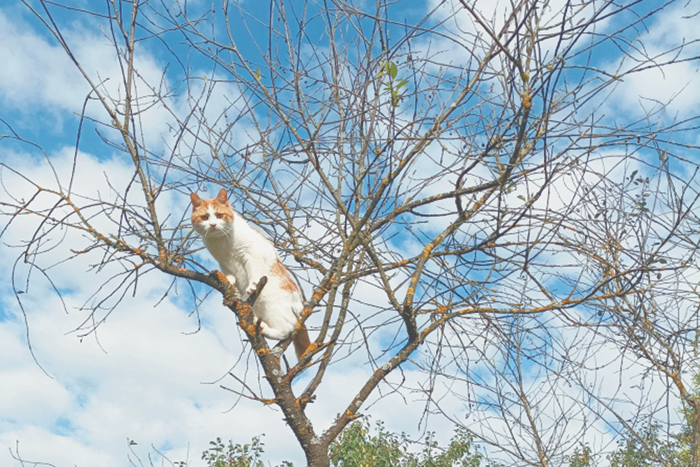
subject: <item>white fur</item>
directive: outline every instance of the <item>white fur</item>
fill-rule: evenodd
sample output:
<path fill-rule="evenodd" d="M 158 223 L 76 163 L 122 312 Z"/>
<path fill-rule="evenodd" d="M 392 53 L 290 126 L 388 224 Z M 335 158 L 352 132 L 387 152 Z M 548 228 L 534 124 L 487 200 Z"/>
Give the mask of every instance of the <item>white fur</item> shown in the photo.
<path fill-rule="evenodd" d="M 287 338 L 294 330 L 303 309 L 302 299 L 298 290 L 291 292 L 281 288 L 283 278 L 273 273 L 271 269 L 279 258 L 272 243 L 248 224 L 244 219 L 234 212 L 233 222 L 227 222 L 223 219 L 217 219 L 213 207 L 209 206 L 209 220 L 196 222 L 194 226 L 207 248 L 217 261 L 223 273 L 228 279 L 242 293 L 244 300 L 254 291 L 260 278 L 267 275 L 268 282 L 252 307 L 255 317 L 261 321 L 260 328 L 262 335 L 270 339 L 281 340 Z"/>

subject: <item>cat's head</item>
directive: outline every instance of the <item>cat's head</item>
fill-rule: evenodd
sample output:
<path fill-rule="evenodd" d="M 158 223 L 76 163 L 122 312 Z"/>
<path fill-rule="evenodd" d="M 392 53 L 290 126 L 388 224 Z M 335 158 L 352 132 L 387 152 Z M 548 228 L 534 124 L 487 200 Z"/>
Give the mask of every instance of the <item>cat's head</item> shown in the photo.
<path fill-rule="evenodd" d="M 195 193 L 190 194 L 193 209 L 191 219 L 193 227 L 202 237 L 226 235 L 230 233 L 233 223 L 234 213 L 228 200 L 226 191 L 222 188 L 215 198 L 207 199 L 202 199 Z"/>

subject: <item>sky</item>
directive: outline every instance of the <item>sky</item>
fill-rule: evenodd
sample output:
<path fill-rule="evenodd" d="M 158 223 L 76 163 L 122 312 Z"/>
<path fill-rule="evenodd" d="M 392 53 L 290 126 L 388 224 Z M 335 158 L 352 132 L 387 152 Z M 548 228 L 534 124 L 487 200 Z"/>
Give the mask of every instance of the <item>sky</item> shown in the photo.
<path fill-rule="evenodd" d="M 205 301 L 194 315 L 188 303 L 169 291 L 170 280 L 154 273 L 143 277 L 136 293 L 126 295 L 117 310 L 108 315 L 96 334 L 80 332 L 88 316 L 82 305 L 90 303 L 95 287 L 95 271 L 90 258 L 61 264 L 62 251 L 48 251 L 47 258 L 54 258 L 53 283 L 36 273 L 27 281 L 28 268 L 17 258 L 18 248 L 37 225 L 30 219 L 21 219 L 5 230 L 7 218 L 0 216 L 0 461 L 0 465 L 21 465 L 16 458 L 62 466 L 105 466 L 149 465 L 149 455 L 158 466 L 160 453 L 172 461 L 188 461 L 201 466 L 200 456 L 216 437 L 242 444 L 261 434 L 272 466 L 286 459 L 303 466 L 303 455 L 279 410 L 240 398 L 223 387 L 234 385 L 227 372 L 254 366 L 249 352 L 241 354 L 241 337 L 234 317 L 215 296 Z M 72 176 L 83 195 L 104 199 L 112 196 L 109 185 L 127 185 L 133 174 L 130 161 L 112 154 L 97 153 L 101 140 L 95 131 L 85 132 L 78 157 L 74 148 L 82 105 L 90 118 L 102 119 L 95 101 L 85 101 L 90 89 L 58 43 L 21 2 L 11 0 L 0 7 L 0 135 L 15 133 L 38 146 L 6 138 L 0 140 L 1 173 L 0 200 L 26 197 L 33 187 L 17 173 L 31 174 L 40 186 L 51 187 L 70 178 L 75 156 L 81 160 Z M 636 73 L 614 87 L 604 110 L 610 115 L 642 113 L 659 102 L 668 103 L 668 118 L 681 120 L 698 114 L 700 91 L 697 62 L 688 61 L 672 68 Z M 309 413 L 319 426 L 327 426 L 344 407 L 372 370 L 359 351 L 332 367 Z M 102 78 L 119 77 L 119 65 L 97 24 L 59 16 L 74 51 L 88 70 L 98 70 Z M 387 393 L 370 400 L 372 419 L 384 421 L 388 429 L 418 437 L 426 430 L 421 395 Z M 678 3 L 646 24 L 649 46 L 643 53 L 652 57 L 663 49 L 700 38 L 682 3 Z M 166 151 L 173 140 L 172 117 L 191 95 L 173 101 L 174 109 L 150 108 L 142 134 L 149 147 Z M 158 82 L 167 68 L 166 79 L 175 79 L 178 67 L 173 58 L 148 47 L 136 60 L 144 81 Z M 437 7 L 434 19 L 451 18 L 448 2 L 406 2 L 406 17 L 420 16 Z M 168 193 L 159 200 L 161 212 L 174 213 L 172 223 L 187 216 L 188 199 Z M 451 435 L 452 422 L 439 416 L 430 416 L 428 427 L 444 441 Z M 446 397 L 442 408 L 462 420 L 469 411 L 459 399 Z M 417 386 L 422 377 L 409 365 L 401 376 Z M 235 88 L 222 85 L 216 89 L 234 103 L 238 96 Z M 457 63 L 465 58 L 447 44 L 431 44 L 432 48 L 444 47 Z M 593 441 L 603 447 L 611 442 L 604 426 Z M 183 44 L 174 41 L 173 52 L 183 61 L 189 60 Z M 80 248 L 81 239 L 68 237 L 60 248 Z M 104 82 L 114 95 L 121 93 L 117 78 Z M 242 130 L 235 138 L 242 146 L 250 135 Z M 611 50 L 609 62 L 613 67 L 621 58 Z M 213 268 L 213 263 L 202 252 L 201 261 Z M 252 2 L 241 2 L 242 8 L 255 8 Z M 539 383 L 535 374 L 530 381 L 534 387 Z M 108 268 L 102 275 L 119 273 Z M 469 33 L 457 27 L 452 33 Z M 627 395 L 641 389 L 630 387 Z M 490 427 L 498 432 L 497 421 Z M 303 388 L 304 377 L 296 385 Z"/>

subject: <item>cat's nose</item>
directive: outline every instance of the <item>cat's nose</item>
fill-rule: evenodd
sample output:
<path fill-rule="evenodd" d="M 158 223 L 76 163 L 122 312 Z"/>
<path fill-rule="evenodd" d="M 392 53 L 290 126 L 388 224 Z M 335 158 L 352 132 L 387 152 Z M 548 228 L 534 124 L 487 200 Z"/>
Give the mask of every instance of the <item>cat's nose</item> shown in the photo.
<path fill-rule="evenodd" d="M 215 229 L 216 225 L 215 223 L 211 223 L 210 225 L 213 229 L 214 227 Z"/>

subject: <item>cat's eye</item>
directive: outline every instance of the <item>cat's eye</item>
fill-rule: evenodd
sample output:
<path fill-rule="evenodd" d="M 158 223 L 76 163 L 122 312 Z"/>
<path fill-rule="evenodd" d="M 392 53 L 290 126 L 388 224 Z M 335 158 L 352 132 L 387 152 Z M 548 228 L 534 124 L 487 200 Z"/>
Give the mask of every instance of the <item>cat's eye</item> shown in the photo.
<path fill-rule="evenodd" d="M 201 219 L 204 221 L 208 220 L 209 216 L 209 214 L 205 214 L 201 216 Z"/>
<path fill-rule="evenodd" d="M 221 219 L 225 216 L 221 213 L 217 213 L 215 214 L 217 219 Z"/>

